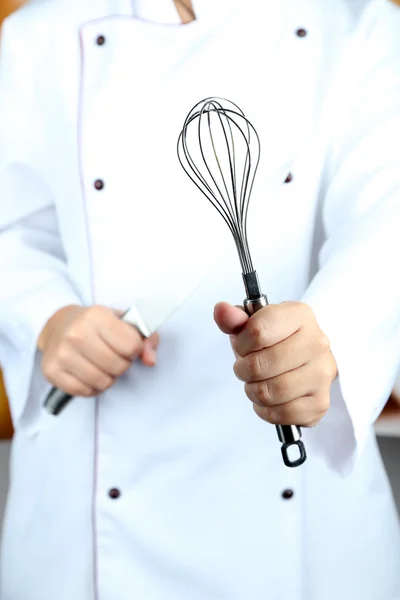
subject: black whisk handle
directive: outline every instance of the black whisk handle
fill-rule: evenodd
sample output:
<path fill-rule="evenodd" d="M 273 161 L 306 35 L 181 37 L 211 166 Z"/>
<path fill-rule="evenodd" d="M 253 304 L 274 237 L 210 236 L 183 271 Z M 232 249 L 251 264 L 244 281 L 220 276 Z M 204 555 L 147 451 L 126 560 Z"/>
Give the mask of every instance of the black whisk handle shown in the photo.
<path fill-rule="evenodd" d="M 301 466 L 306 460 L 307 456 L 305 447 L 303 442 L 301 439 L 302 435 L 300 427 L 293 425 L 277 425 L 276 428 L 279 440 L 282 444 L 281 449 L 283 460 L 286 466 L 291 468 Z M 244 300 L 244 306 L 246 313 L 250 316 L 262 308 L 268 305 L 268 301 L 266 296 L 262 294 L 257 299 L 250 299 L 248 298 Z M 297 458 L 291 458 L 289 455 L 289 448 L 298 448 Z"/>

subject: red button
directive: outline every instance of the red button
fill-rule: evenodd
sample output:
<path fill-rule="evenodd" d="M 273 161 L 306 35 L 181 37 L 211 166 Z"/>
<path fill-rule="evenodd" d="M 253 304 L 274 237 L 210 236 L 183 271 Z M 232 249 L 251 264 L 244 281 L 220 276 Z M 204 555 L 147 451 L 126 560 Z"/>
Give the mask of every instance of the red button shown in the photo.
<path fill-rule="evenodd" d="M 99 35 L 96 39 L 96 44 L 99 46 L 101 46 L 105 44 L 106 40 L 104 36 L 103 35 Z"/>
<path fill-rule="evenodd" d="M 108 494 L 110 498 L 114 499 L 118 499 L 121 495 L 121 494 L 120 490 L 116 488 L 113 488 L 109 490 Z"/>
<path fill-rule="evenodd" d="M 306 30 L 303 28 L 299 28 L 298 30 L 297 28 L 296 34 L 297 36 L 302 38 L 307 36 L 307 30 Z"/>

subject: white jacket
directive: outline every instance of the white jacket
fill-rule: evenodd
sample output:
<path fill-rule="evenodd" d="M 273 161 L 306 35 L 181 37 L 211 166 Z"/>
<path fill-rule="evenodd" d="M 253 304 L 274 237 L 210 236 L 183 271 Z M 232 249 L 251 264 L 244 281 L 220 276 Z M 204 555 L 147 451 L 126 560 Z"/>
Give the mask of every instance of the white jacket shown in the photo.
<path fill-rule="evenodd" d="M 400 600 L 400 536 L 395 508 L 371 428 L 392 388 L 398 366 L 400 342 L 399 236 L 400 206 L 400 11 L 385 1 L 266 0 L 197 0 L 197 22 L 179 27 L 170 2 L 35 0 L 7 20 L 2 35 L 0 83 L 0 363 L 3 367 L 16 431 L 11 462 L 11 484 L 2 545 L 1 600 L 334 600 Z M 176 139 L 188 110 L 209 94 L 230 98 L 244 110 L 261 136 L 262 156 L 249 215 L 250 245 L 261 282 L 272 303 L 295 298 L 310 303 L 331 343 L 340 374 L 332 389 L 332 407 L 320 425 L 303 433 L 309 457 L 303 468 L 287 469 L 282 463 L 275 428 L 258 419 L 232 371 L 233 356 L 228 341 L 212 322 L 213 305 L 222 298 L 237 304 L 244 296 L 238 259 L 228 229 L 180 169 L 175 153 Z M 47 416 L 40 407 L 49 388 L 42 375 L 35 341 L 45 322 L 60 306 L 97 303 L 124 309 L 145 291 L 157 297 L 174 294 L 184 302 L 160 330 L 162 340 L 157 368 L 150 370 L 137 365 L 100 399 L 76 399 L 58 419 Z M 274 175 L 289 163 L 293 181 L 278 184 Z M 113 487 L 121 492 L 116 500 L 108 495 Z M 98 178 L 105 182 L 100 192 L 93 185 Z M 198 293 L 186 296 L 200 282 Z"/>

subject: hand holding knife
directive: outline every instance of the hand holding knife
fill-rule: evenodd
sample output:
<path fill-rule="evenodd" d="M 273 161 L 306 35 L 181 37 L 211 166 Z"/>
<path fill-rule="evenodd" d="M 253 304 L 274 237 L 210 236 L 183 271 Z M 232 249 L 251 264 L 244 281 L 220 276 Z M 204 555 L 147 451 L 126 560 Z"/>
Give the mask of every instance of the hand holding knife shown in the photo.
<path fill-rule="evenodd" d="M 176 302 L 166 299 L 161 304 L 157 302 L 157 306 L 152 306 L 149 301 L 139 301 L 124 312 L 120 318 L 121 321 L 135 327 L 143 339 L 149 339 L 156 331 L 163 321 L 167 319 L 176 307 Z M 74 397 L 73 395 L 68 393 L 57 387 L 52 387 L 44 402 L 44 407 L 51 415 L 59 415 Z"/>

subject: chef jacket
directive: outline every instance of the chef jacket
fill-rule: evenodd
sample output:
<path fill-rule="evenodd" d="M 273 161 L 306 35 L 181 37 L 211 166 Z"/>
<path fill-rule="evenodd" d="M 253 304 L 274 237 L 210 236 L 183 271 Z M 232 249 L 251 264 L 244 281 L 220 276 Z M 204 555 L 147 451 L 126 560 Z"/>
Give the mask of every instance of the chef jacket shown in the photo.
<path fill-rule="evenodd" d="M 398 272 L 400 205 L 400 11 L 384 0 L 284 0 L 280 2 L 221 0 L 193 2 L 198 20 L 181 26 L 172 2 L 109 0 L 72 2 L 54 0 L 30 3 L 7 20 L 3 29 L 1 58 L 0 217 L 0 353 L 15 429 L 11 461 L 11 479 L 2 545 L 1 600 L 224 600 L 398 600 L 400 596 L 400 536 L 395 508 L 372 428 L 391 390 L 399 364 L 400 296 Z M 238 304 L 245 297 L 238 259 L 228 227 L 183 173 L 176 156 L 176 141 L 186 115 L 195 103 L 207 96 L 226 97 L 241 106 L 261 138 L 261 159 L 249 209 L 248 236 L 254 264 L 271 304 L 293 299 L 309 303 L 330 343 L 340 373 L 332 388 L 330 410 L 318 426 L 303 432 L 309 460 L 299 469 L 284 467 L 274 427 L 257 418 L 231 368 L 234 360 L 229 342 L 213 322 L 213 305 L 221 299 Z M 108 391 L 95 399 L 76 398 L 57 419 L 46 414 L 41 405 L 50 387 L 41 372 L 37 338 L 48 318 L 64 305 L 94 303 L 124 309 L 143 296 L 154 300 L 175 299 L 177 309 L 161 326 L 157 367 L 149 369 L 137 363 Z"/>

